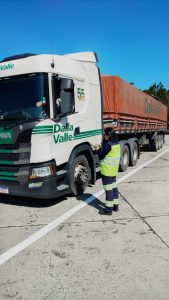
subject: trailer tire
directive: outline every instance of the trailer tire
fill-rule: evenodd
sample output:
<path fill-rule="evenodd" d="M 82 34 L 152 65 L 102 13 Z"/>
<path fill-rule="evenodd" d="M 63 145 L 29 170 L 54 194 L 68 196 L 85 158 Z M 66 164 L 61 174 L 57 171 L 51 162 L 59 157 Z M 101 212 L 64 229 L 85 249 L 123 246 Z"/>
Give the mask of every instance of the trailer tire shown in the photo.
<path fill-rule="evenodd" d="M 163 137 L 160 133 L 159 138 L 159 148 L 160 150 L 163 146 Z"/>
<path fill-rule="evenodd" d="M 152 151 L 153 151 L 157 152 L 159 148 L 159 139 L 157 135 L 156 137 L 153 141 L 152 145 L 151 146 Z"/>
<path fill-rule="evenodd" d="M 162 147 L 164 146 L 164 137 L 165 136 L 161 135 L 161 139 Z"/>
<path fill-rule="evenodd" d="M 139 154 L 139 151 L 137 142 L 134 142 L 131 152 L 130 163 L 131 166 L 135 166 L 137 163 L 138 158 Z"/>
<path fill-rule="evenodd" d="M 120 163 L 119 170 L 123 172 L 126 171 L 129 165 L 129 149 L 127 145 L 126 144 L 124 145 L 123 146 L 121 153 L 121 158 Z"/>
<path fill-rule="evenodd" d="M 80 155 L 75 158 L 72 164 L 71 176 L 70 181 L 71 193 L 76 196 L 79 195 L 83 194 L 89 182 L 90 174 L 90 169 L 89 164 L 87 159 L 84 155 Z"/>

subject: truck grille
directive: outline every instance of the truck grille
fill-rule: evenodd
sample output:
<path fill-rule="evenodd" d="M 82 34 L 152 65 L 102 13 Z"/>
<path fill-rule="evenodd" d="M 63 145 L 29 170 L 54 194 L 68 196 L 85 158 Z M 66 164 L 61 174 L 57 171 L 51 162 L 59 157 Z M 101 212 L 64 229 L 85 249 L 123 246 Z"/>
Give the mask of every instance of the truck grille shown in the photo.
<path fill-rule="evenodd" d="M 0 153 L 0 161 L 3 161 L 1 160 L 6 161 L 18 161 L 19 159 L 19 153 Z"/>
<path fill-rule="evenodd" d="M 8 185 L 9 181 L 10 180 L 1 180 L 0 178 L 0 186 L 4 186 Z M 20 182 L 19 184 L 19 181 L 10 181 L 10 186 L 19 186 Z"/>
<path fill-rule="evenodd" d="M 12 186 L 20 184 L 27 181 L 28 179 L 29 172 L 30 156 L 30 143 L 21 143 L 18 145 L 12 145 L 10 146 L 0 145 L 0 185 L 6 185 L 10 183 L 10 186 Z"/>

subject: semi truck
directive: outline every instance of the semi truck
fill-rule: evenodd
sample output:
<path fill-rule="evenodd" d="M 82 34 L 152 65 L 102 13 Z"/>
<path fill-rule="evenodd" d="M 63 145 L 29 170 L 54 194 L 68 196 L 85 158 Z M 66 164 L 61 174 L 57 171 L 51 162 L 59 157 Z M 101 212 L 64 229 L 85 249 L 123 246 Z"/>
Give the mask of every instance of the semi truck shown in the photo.
<path fill-rule="evenodd" d="M 120 170 L 125 171 L 130 166 L 136 165 L 142 146 L 147 145 L 156 151 L 163 146 L 165 133 L 167 126 L 167 110 L 165 106 L 152 97 L 145 94 L 123 80 L 116 76 L 101 76 L 97 63 L 97 55 L 93 52 L 83 52 L 63 55 L 43 54 L 38 55 L 29 53 L 7 57 L 0 62 L 0 193 L 5 194 L 43 199 L 55 198 L 71 193 L 75 195 L 82 194 L 89 183 L 94 184 L 96 180 L 96 172 L 98 168 L 98 157 L 93 145 L 102 143 L 104 128 L 111 126 L 118 136 L 121 148 Z"/>

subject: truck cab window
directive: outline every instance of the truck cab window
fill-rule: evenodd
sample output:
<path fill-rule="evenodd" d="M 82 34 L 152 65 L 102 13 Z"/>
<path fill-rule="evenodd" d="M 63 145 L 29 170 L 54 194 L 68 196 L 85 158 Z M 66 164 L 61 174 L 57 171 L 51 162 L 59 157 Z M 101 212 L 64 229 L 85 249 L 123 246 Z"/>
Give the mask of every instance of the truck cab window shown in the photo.
<path fill-rule="evenodd" d="M 70 114 L 74 113 L 75 109 L 75 105 L 74 88 L 74 84 L 72 79 L 62 78 L 58 78 L 54 77 L 53 84 L 53 95 L 54 111 L 54 115 L 55 117 L 60 116 L 70 115 Z"/>
<path fill-rule="evenodd" d="M 36 119 L 43 119 L 49 117 L 49 102 L 48 83 L 48 79 L 47 74 L 43 73 L 35 73 L 31 74 L 27 74 L 19 75 L 8 77 L 1 78 L 0 83 L 1 107 L 1 119 L 5 121 L 11 121 L 15 120 L 16 122 L 21 120 L 30 121 Z"/>

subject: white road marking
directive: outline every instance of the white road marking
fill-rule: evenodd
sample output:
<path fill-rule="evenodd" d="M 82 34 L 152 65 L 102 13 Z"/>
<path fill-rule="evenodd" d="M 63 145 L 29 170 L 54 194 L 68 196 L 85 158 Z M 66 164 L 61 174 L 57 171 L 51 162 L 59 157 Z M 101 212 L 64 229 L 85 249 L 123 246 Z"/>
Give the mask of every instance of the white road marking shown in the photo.
<path fill-rule="evenodd" d="M 86 206 L 88 204 L 95 200 L 97 197 L 101 196 L 104 192 L 103 188 L 102 190 L 91 196 L 86 200 L 77 205 L 47 225 L 33 234 L 23 241 L 19 243 L 0 255 L 0 265 L 1 265 L 26 248 L 46 235 L 54 229 L 59 225 L 76 213 Z M 167 152 L 169 151 L 168 147 L 166 150 L 160 153 L 152 159 L 138 167 L 122 177 L 122 178 L 117 181 L 117 183 L 120 183 L 124 181 L 149 164 L 156 160 Z"/>

